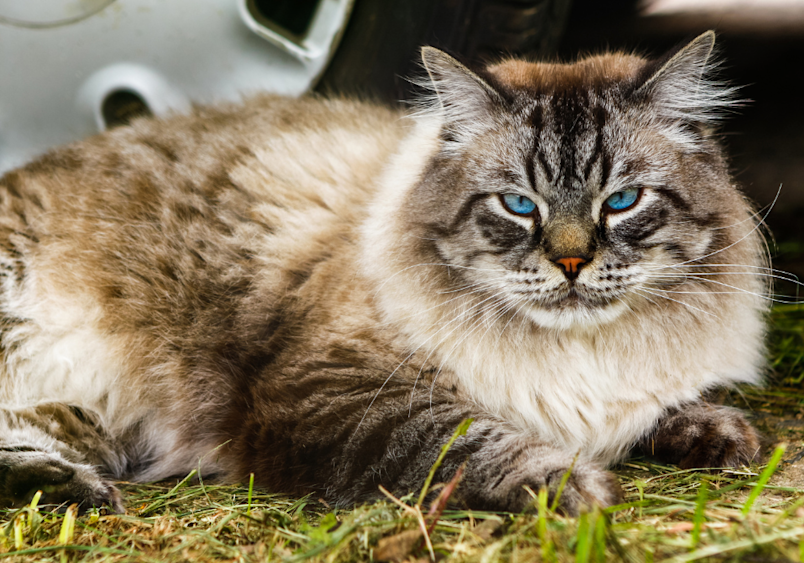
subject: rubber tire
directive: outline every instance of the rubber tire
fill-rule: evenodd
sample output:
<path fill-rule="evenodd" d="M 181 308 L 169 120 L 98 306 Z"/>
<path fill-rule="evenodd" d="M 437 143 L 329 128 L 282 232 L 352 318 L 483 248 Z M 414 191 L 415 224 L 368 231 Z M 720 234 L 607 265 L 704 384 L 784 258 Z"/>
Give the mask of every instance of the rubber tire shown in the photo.
<path fill-rule="evenodd" d="M 389 101 L 404 100 L 414 90 L 408 78 L 421 74 L 419 50 L 422 45 L 434 45 L 470 64 L 497 59 L 502 54 L 544 57 L 554 53 L 568 17 L 571 0 L 356 0 L 351 17 L 336 53 L 315 89 L 330 94 L 355 95 Z"/>

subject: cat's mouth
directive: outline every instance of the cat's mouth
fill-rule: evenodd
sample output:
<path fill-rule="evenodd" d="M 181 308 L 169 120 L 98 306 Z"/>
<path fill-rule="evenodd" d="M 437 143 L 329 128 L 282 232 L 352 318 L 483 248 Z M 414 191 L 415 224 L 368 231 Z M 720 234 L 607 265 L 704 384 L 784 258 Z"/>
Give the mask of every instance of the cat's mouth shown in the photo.
<path fill-rule="evenodd" d="M 530 286 L 526 290 L 517 292 L 520 295 L 527 295 L 538 308 L 549 310 L 558 310 L 567 309 L 576 310 L 580 309 L 589 310 L 604 308 L 618 301 L 625 292 L 621 291 L 614 291 L 597 288 L 575 282 L 569 282 L 547 290 L 534 291 Z"/>
<path fill-rule="evenodd" d="M 561 307 L 565 307 L 588 306 L 592 305 L 586 297 L 579 294 L 575 287 L 571 287 L 567 294 L 562 300 L 557 303 L 557 306 Z"/>
<path fill-rule="evenodd" d="M 574 287 L 565 291 L 562 295 L 550 300 L 542 299 L 529 308 L 528 315 L 536 324 L 544 327 L 565 330 L 594 327 L 614 321 L 623 311 L 627 310 L 627 305 L 620 296 L 591 293 L 586 293 Z"/>
<path fill-rule="evenodd" d="M 568 329 L 595 326 L 612 321 L 628 308 L 622 298 L 622 292 L 612 293 L 607 292 L 580 284 L 573 284 L 560 287 L 551 295 L 542 295 L 529 310 L 529 316 L 539 325 L 551 328 Z"/>
<path fill-rule="evenodd" d="M 592 300 L 586 296 L 578 293 L 574 288 L 568 292 L 566 296 L 547 307 L 555 311 L 570 310 L 583 310 L 585 311 L 597 309 L 606 306 L 610 300 L 602 300 L 598 299 Z"/>
<path fill-rule="evenodd" d="M 563 289 L 551 302 L 546 303 L 547 307 L 555 310 L 568 309 L 593 309 L 606 307 L 618 299 L 616 295 L 609 295 L 598 290 L 579 284 L 571 284 Z"/>

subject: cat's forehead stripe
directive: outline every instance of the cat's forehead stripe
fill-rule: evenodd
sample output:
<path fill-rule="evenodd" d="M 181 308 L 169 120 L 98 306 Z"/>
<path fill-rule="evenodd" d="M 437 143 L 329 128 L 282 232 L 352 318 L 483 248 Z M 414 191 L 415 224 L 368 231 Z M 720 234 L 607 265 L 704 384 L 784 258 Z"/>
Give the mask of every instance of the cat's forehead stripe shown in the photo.
<path fill-rule="evenodd" d="M 508 61 L 487 68 L 485 73 L 493 84 L 514 103 L 525 108 L 525 124 L 534 130 L 533 145 L 526 157 L 526 171 L 531 186 L 538 191 L 535 168 L 540 168 L 547 183 L 555 187 L 574 190 L 583 189 L 593 173 L 597 187 L 605 185 L 611 173 L 611 156 L 607 153 L 603 130 L 608 117 L 610 97 L 605 92 L 608 88 L 620 90 L 624 82 L 632 82 L 641 74 L 645 64 L 643 59 L 627 55 L 616 54 L 589 58 L 573 64 L 530 63 L 521 61 Z"/>
<path fill-rule="evenodd" d="M 560 188 L 582 189 L 599 166 L 599 176 L 596 180 L 599 186 L 605 185 L 611 172 L 611 158 L 607 151 L 604 136 L 604 128 L 607 118 L 607 110 L 600 105 L 591 105 L 588 95 L 576 95 L 550 96 L 547 108 L 539 106 L 532 111 L 534 115 L 539 114 L 539 119 L 529 118 L 534 127 L 534 142 L 527 163 L 529 177 L 532 186 L 536 187 L 534 169 L 537 160 L 549 184 L 560 183 Z"/>

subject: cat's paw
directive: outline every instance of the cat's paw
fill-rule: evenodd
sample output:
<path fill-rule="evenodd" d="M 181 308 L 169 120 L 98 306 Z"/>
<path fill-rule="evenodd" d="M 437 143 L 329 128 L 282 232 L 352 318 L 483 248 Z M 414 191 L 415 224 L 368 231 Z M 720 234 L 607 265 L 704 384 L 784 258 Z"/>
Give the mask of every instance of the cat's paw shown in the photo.
<path fill-rule="evenodd" d="M 112 484 L 100 477 L 92 466 L 67 461 L 55 454 L 34 450 L 0 451 L 0 504 L 16 507 L 29 503 L 38 489 L 43 492 L 39 505 L 65 505 L 77 503 L 81 513 L 94 507 L 99 508 L 105 507 L 112 512 L 120 513 L 124 511 L 121 494 Z"/>
<path fill-rule="evenodd" d="M 557 510 L 565 514 L 573 516 L 593 506 L 609 507 L 622 501 L 622 491 L 615 476 L 594 463 L 578 461 L 573 464 L 572 457 L 561 451 L 549 447 L 535 448 L 517 460 L 516 467 L 500 468 L 497 477 L 486 481 L 481 489 L 483 497 L 479 504 L 493 509 L 518 512 L 535 509 L 535 501 L 529 489 L 535 493 L 545 487 L 548 492 L 548 506 L 552 506 L 559 491 L 562 479 L 569 471 L 569 476 L 558 500 Z"/>
<path fill-rule="evenodd" d="M 737 467 L 759 460 L 761 449 L 761 440 L 758 433 L 745 418 L 744 414 L 735 409 L 702 403 L 696 403 L 669 414 L 659 422 L 653 434 L 644 440 L 642 447 L 645 452 L 658 458 L 676 464 L 683 469 Z"/>
<path fill-rule="evenodd" d="M 622 490 L 616 477 L 611 473 L 591 463 L 576 463 L 572 470 L 559 499 L 557 509 L 562 513 L 573 516 L 577 515 L 582 511 L 590 508 L 595 505 L 605 508 L 622 502 L 623 496 Z M 548 499 L 549 506 L 553 503 L 562 479 L 568 469 L 562 469 L 549 474 L 547 481 L 549 494 Z"/>

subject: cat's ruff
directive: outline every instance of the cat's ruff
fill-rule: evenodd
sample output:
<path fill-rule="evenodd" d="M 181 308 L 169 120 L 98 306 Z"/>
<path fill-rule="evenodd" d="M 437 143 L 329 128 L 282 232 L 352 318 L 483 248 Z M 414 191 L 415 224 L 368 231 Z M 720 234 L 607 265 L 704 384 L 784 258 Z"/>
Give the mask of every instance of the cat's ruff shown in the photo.
<path fill-rule="evenodd" d="M 378 484 L 400 494 L 419 489 L 442 445 L 464 417 L 476 420 L 449 452 L 436 478 L 446 480 L 469 459 L 455 499 L 472 507 L 519 511 L 532 501 L 523 487 L 556 489 L 563 473 L 574 467 L 560 503 L 570 514 L 591 503 L 614 504 L 620 489 L 605 467 L 638 446 L 684 467 L 743 464 L 758 456 L 758 436 L 738 411 L 703 403 L 702 395 L 712 388 L 759 380 L 763 368 L 766 262 L 756 216 L 732 183 L 713 126 L 732 91 L 711 79 L 712 32 L 655 62 L 627 54 L 605 54 L 565 65 L 507 61 L 473 72 L 434 48 L 422 52 L 432 96 L 410 114 L 355 101 L 266 97 L 161 121 L 144 120 L 50 153 L 0 180 L 0 299 L 2 352 L 0 430 L 0 502 L 20 506 L 46 481 L 45 503 L 69 501 L 123 508 L 109 477 L 151 481 L 195 470 L 234 481 L 253 473 L 258 484 L 281 493 L 314 492 L 343 505 L 378 497 Z"/>

